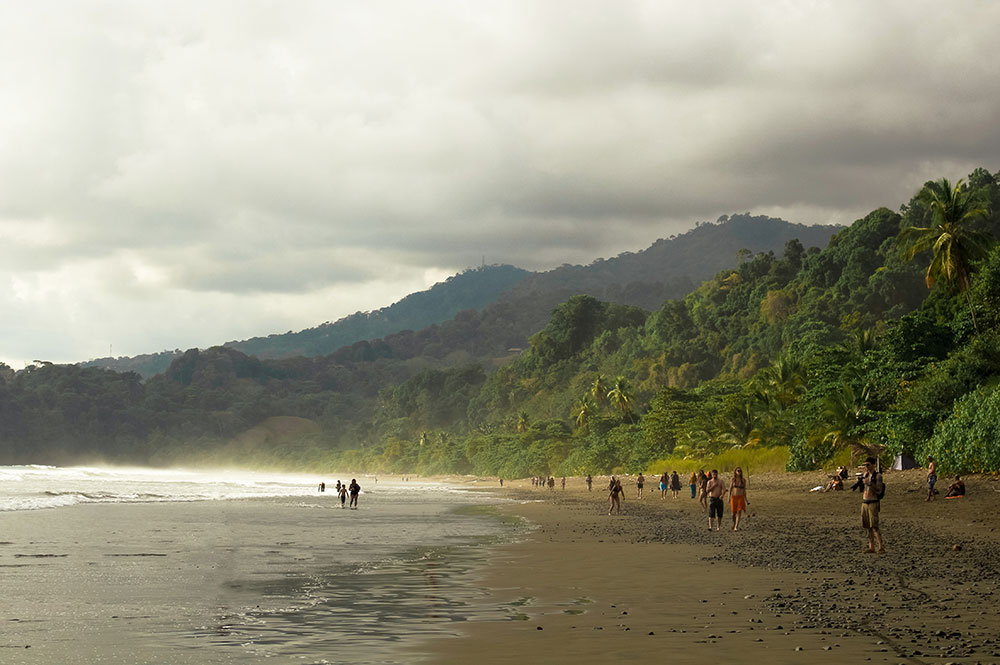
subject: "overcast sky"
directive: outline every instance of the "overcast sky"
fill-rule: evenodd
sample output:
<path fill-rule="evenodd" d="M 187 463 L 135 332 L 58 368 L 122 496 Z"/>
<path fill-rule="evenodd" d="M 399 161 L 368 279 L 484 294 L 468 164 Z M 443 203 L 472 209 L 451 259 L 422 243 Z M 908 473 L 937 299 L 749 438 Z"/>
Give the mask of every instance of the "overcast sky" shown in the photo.
<path fill-rule="evenodd" d="M 377 1 L 0 2 L 0 281 L 0 360 L 18 369 L 35 359 L 64 362 L 198 346 L 303 328 L 385 305 L 481 261 L 544 269 L 634 250 L 724 214 L 749 211 L 804 223 L 848 223 L 883 204 L 895 209 L 930 178 L 964 176 L 977 166 L 1000 171 L 1000 82 L 996 54 L 998 2 L 829 2 L 665 1 L 385 2 Z"/>

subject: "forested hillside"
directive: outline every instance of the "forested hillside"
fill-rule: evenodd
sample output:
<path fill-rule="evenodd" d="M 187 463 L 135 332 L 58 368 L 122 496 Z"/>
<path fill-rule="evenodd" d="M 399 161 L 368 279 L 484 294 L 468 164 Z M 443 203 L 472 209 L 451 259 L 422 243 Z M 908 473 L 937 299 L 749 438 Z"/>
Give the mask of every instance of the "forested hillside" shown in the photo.
<path fill-rule="evenodd" d="M 419 472 L 469 472 L 507 476 L 643 470 L 667 455 L 709 456 L 734 448 L 789 447 L 791 468 L 815 468 L 840 448 L 884 455 L 935 453 L 946 470 L 998 470 L 1000 463 L 1000 251 L 994 241 L 1000 228 L 998 177 L 980 168 L 962 183 L 929 182 L 896 211 L 881 207 L 835 235 L 823 250 L 790 239 L 781 251 L 745 255 L 682 298 L 666 301 L 654 311 L 577 294 L 561 303 L 521 352 L 510 349 L 527 314 L 508 302 L 464 313 L 441 325 L 354 344 L 325 357 L 261 360 L 224 347 L 187 352 L 164 373 L 143 384 L 137 376 L 89 368 L 44 365 L 0 375 L 0 447 L 7 462 L 59 461 L 86 454 L 157 463 L 205 461 L 300 467 Z M 238 435 L 276 415 L 312 420 L 318 427 L 279 439 L 256 440 Z"/>
<path fill-rule="evenodd" d="M 649 249 L 633 253 L 629 251 L 609 260 L 599 259 L 587 266 L 566 265 L 544 273 L 533 273 L 508 265 L 495 265 L 466 270 L 424 291 L 412 294 L 392 305 L 372 312 L 361 312 L 305 330 L 224 343 L 228 347 L 265 359 L 324 356 L 359 341 L 384 338 L 406 330 L 419 331 L 430 326 L 444 323 L 466 310 L 482 310 L 494 304 L 503 304 L 494 314 L 516 310 L 513 332 L 506 335 L 509 347 L 524 347 L 529 336 L 544 326 L 554 307 L 574 294 L 588 294 L 609 301 L 655 309 L 666 299 L 683 297 L 719 269 L 731 265 L 739 252 L 779 250 L 789 238 L 797 238 L 807 246 L 824 246 L 839 227 L 800 225 L 762 216 L 736 215 L 722 218 L 715 224 L 702 224 L 687 233 L 654 243 Z M 104 358 L 85 362 L 83 366 L 136 372 L 146 379 L 165 370 L 182 352 L 178 350 L 132 357 Z"/>

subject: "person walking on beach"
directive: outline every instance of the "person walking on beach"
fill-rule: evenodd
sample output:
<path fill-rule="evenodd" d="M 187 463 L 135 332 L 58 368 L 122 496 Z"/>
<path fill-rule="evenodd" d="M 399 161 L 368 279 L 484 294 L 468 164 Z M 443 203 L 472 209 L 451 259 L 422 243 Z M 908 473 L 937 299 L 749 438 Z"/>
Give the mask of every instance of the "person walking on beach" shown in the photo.
<path fill-rule="evenodd" d="M 862 495 L 862 526 L 867 530 L 868 542 L 867 553 L 884 553 L 884 545 L 879 526 L 880 499 L 884 491 L 884 484 L 881 473 L 877 470 L 877 459 L 868 456 L 864 466 L 865 472 L 861 479 L 863 488 Z"/>
<path fill-rule="evenodd" d="M 503 478 L 501 477 L 499 477 L 499 484 L 502 489 L 503 486 Z"/>
<path fill-rule="evenodd" d="M 337 489 L 341 504 L 342 509 L 344 509 L 346 504 L 347 492 L 347 486 L 343 484 L 338 480 L 337 485 Z"/>
<path fill-rule="evenodd" d="M 695 499 L 698 480 L 697 472 L 692 471 L 691 475 L 689 479 L 689 486 L 691 497 L 691 499 Z"/>
<path fill-rule="evenodd" d="M 707 511 L 708 507 L 708 498 L 707 489 L 708 477 L 703 470 L 699 470 L 698 473 L 699 502 L 702 508 Z"/>
<path fill-rule="evenodd" d="M 936 462 L 932 456 L 928 456 L 928 467 L 926 479 L 928 488 L 928 493 L 926 501 L 934 501 L 937 493 L 935 486 L 937 480 L 936 469 Z"/>
<path fill-rule="evenodd" d="M 356 479 L 352 479 L 352 481 L 349 487 L 350 499 L 350 508 L 357 509 L 358 500 L 358 496 L 360 492 L 360 485 L 356 481 Z"/>
<path fill-rule="evenodd" d="M 733 474 L 730 485 L 730 505 L 733 522 L 733 530 L 738 532 L 742 514 L 745 512 L 748 501 L 746 494 L 747 486 L 747 482 L 743 474 L 741 467 L 736 467 Z"/>
<path fill-rule="evenodd" d="M 554 477 L 550 476 L 548 479 L 548 487 L 550 491 L 553 491 L 555 486 L 555 481 Z"/>
<path fill-rule="evenodd" d="M 723 514 L 723 497 L 727 490 L 723 481 L 718 478 L 718 471 L 713 469 L 706 483 L 706 492 L 709 504 L 708 530 L 712 531 L 713 521 L 717 515 L 716 531 L 721 530 L 721 521 Z"/>
<path fill-rule="evenodd" d="M 670 479 L 670 486 L 673 498 L 677 500 L 681 487 L 681 482 L 678 474 L 676 471 L 672 471 Z"/>
<path fill-rule="evenodd" d="M 586 479 L 586 483 L 588 488 L 588 492 L 592 491 L 592 485 L 593 479 L 592 477 L 589 473 Z"/>
<path fill-rule="evenodd" d="M 637 478 L 636 482 L 637 490 L 637 498 L 641 500 L 645 480 L 644 476 L 641 472 Z"/>
<path fill-rule="evenodd" d="M 664 499 L 669 486 L 669 476 L 667 471 L 664 471 L 659 480 L 659 487 L 661 494 L 660 498 Z"/>
<path fill-rule="evenodd" d="M 621 514 L 621 503 L 623 500 L 624 491 L 621 482 L 613 477 L 609 487 L 609 500 L 610 504 L 608 514 L 611 515 L 613 510 L 617 514 Z"/>

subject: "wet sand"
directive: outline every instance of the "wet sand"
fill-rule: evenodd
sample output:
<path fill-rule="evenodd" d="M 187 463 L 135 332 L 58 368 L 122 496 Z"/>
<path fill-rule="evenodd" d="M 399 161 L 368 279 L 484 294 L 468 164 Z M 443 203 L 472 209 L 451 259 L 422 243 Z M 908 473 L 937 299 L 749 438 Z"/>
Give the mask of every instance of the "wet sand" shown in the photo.
<path fill-rule="evenodd" d="M 581 663 L 598 658 L 659 659 L 685 663 L 725 657 L 737 662 L 802 663 L 809 661 L 895 663 L 1000 663 L 1000 519 L 997 514 L 1000 482 L 987 476 L 968 479 L 968 498 L 927 503 L 921 470 L 886 474 L 888 490 L 881 514 L 887 554 L 864 554 L 865 534 L 860 527 L 860 496 L 849 491 L 811 495 L 808 489 L 826 480 L 822 474 L 776 474 L 750 477 L 750 516 L 740 532 L 732 532 L 728 506 L 724 522 L 731 529 L 709 533 L 703 512 L 684 486 L 680 499 L 661 499 L 648 481 L 644 498 L 636 501 L 634 480 L 629 478 L 623 515 L 607 516 L 606 478 L 596 479 L 590 494 L 581 479 L 569 479 L 566 490 L 533 489 L 527 481 L 507 482 L 503 493 L 529 502 L 503 509 L 528 519 L 536 528 L 521 542 L 499 548 L 482 579 L 488 591 L 476 602 L 506 608 L 506 617 L 464 624 L 448 638 L 434 639 L 420 651 L 426 663 Z"/>

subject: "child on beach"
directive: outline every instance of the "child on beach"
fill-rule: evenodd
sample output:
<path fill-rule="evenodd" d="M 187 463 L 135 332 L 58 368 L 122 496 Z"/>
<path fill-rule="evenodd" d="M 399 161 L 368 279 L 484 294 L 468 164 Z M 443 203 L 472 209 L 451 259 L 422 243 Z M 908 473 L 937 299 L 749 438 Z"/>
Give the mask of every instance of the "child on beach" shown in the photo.
<path fill-rule="evenodd" d="M 343 484 L 338 480 L 337 485 L 338 492 L 340 499 L 342 510 L 346 507 L 347 490 L 347 486 Z"/>

